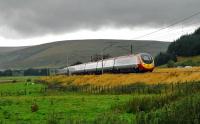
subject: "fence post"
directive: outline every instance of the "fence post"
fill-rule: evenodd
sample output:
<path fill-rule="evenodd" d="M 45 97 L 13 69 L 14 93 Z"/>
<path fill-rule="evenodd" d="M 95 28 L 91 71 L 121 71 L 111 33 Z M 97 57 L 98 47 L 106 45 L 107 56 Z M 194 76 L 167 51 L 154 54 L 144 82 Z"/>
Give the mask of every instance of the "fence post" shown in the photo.
<path fill-rule="evenodd" d="M 175 84 L 171 83 L 172 87 L 172 94 L 174 91 L 174 85 Z"/>
<path fill-rule="evenodd" d="M 188 87 L 189 89 L 187 81 L 185 82 L 186 86 L 185 89 L 186 87 L 186 94 L 188 94 Z"/>
<path fill-rule="evenodd" d="M 180 83 L 179 82 L 177 83 L 178 93 L 180 93 Z"/>

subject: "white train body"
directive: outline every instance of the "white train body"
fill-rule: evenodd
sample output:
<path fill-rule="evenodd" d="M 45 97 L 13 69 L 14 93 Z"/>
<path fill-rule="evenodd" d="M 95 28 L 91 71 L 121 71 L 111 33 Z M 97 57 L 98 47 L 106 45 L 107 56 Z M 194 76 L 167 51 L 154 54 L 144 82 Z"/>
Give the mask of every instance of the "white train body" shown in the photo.
<path fill-rule="evenodd" d="M 96 62 L 92 62 L 86 63 L 81 64 L 67 67 L 63 69 L 58 70 L 58 74 L 100 74 L 102 71 L 108 73 L 124 73 L 139 72 L 152 71 L 154 67 L 154 63 L 153 58 L 150 54 L 144 53 L 139 53 L 141 54 L 123 56 L 119 57 L 112 58 L 101 60 Z M 145 63 L 144 64 L 145 58 L 147 63 Z"/>

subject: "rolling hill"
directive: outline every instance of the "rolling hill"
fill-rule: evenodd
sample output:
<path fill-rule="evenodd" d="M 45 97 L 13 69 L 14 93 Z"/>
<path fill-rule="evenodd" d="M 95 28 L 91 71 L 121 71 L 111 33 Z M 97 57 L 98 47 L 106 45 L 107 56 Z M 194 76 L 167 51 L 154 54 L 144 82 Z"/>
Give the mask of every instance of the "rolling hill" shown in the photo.
<path fill-rule="evenodd" d="M 0 47 L 0 54 L 2 54 L 12 52 L 26 48 L 27 47 Z"/>
<path fill-rule="evenodd" d="M 34 46 L 27 47 L 22 49 L 22 48 L 15 49 L 14 51 L 1 52 L 0 57 L 0 69 L 4 69 L 13 68 L 18 69 L 29 68 L 33 68 L 56 67 L 62 67 L 66 66 L 67 60 L 68 57 L 69 59 L 69 64 L 72 64 L 78 61 L 85 62 L 91 61 L 90 60 L 90 56 L 101 53 L 102 49 L 109 46 L 104 52 L 106 54 L 110 54 L 111 56 L 115 56 L 126 55 L 130 53 L 130 44 L 134 45 L 133 46 L 133 53 L 146 52 L 150 53 L 154 56 L 160 52 L 162 51 L 166 51 L 167 48 L 169 44 L 169 42 L 150 41 L 140 41 L 118 40 L 106 40 L 100 39 L 102 40 L 77 40 L 63 41 L 50 43 Z"/>

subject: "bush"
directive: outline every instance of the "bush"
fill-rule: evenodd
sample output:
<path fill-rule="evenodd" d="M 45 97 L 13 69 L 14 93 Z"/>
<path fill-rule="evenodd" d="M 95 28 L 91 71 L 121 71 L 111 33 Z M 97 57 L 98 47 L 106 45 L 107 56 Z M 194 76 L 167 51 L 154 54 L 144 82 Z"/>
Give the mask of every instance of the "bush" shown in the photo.
<path fill-rule="evenodd" d="M 168 60 L 167 67 L 172 68 L 170 67 L 175 67 L 175 62 L 172 60 L 170 60 L 169 62 Z"/>
<path fill-rule="evenodd" d="M 31 82 L 33 80 L 29 78 L 25 81 L 27 82 Z"/>
<path fill-rule="evenodd" d="M 12 83 L 16 83 L 17 81 L 16 80 L 12 80 Z"/>
<path fill-rule="evenodd" d="M 177 59 L 176 56 L 172 54 L 164 53 L 163 54 L 162 52 L 158 54 L 155 58 L 155 65 L 158 66 L 165 64 L 170 61 L 175 61 L 176 63 Z"/>
<path fill-rule="evenodd" d="M 31 111 L 33 112 L 37 112 L 39 110 L 39 106 L 35 103 L 34 102 L 31 106 Z"/>

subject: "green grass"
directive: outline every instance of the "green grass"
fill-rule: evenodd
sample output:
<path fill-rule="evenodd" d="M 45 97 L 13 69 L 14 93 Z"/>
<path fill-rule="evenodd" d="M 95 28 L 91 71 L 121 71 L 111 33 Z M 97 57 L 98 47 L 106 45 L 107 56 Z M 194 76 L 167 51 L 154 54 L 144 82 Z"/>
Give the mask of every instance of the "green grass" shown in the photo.
<path fill-rule="evenodd" d="M 123 123 L 132 124 L 148 124 L 150 123 L 155 124 L 159 124 L 165 121 L 166 123 L 171 122 L 175 122 L 177 121 L 175 117 L 179 117 L 178 122 L 183 122 L 185 118 L 191 122 L 200 122 L 200 120 L 194 120 L 193 117 L 198 118 L 200 114 L 199 113 L 200 99 L 199 95 L 200 89 L 199 91 L 200 82 L 188 82 L 184 84 L 175 85 L 167 87 L 163 89 L 163 87 L 152 87 L 153 90 L 162 91 L 158 93 L 154 92 L 148 92 L 119 95 L 115 95 L 108 93 L 102 94 L 98 94 L 75 92 L 64 91 L 56 89 L 49 89 L 44 84 L 40 84 L 32 82 L 38 77 L 2 77 L 1 79 L 11 79 L 19 80 L 15 83 L 0 83 L 0 124 L 17 124 L 15 123 L 24 124 L 39 124 L 37 123 L 58 124 L 66 123 L 75 124 L 86 124 L 90 123 L 103 124 L 113 124 L 111 123 L 120 124 L 125 124 Z M 27 78 L 31 79 L 31 81 L 27 83 Z M 183 113 L 180 116 L 179 113 Z M 176 116 L 172 115 L 176 114 Z M 150 85 L 147 86 L 151 87 Z"/>
<path fill-rule="evenodd" d="M 178 57 L 178 62 L 175 63 L 176 66 L 200 66 L 200 56 L 194 56 L 192 57 Z"/>
<path fill-rule="evenodd" d="M 37 77 L 32 76 L 29 76 L 25 77 L 0 77 L 0 82 L 1 80 L 0 87 L 0 96 L 11 96 L 28 95 L 40 95 L 41 90 L 46 87 L 43 86 L 45 85 L 40 84 L 36 84 L 34 83 L 34 79 L 39 78 Z M 5 83 L 2 81 L 9 81 L 10 79 L 10 82 Z"/>
<path fill-rule="evenodd" d="M 55 118 L 63 122 L 70 119 L 75 120 L 86 120 L 90 122 L 102 115 L 103 113 L 111 111 L 112 106 L 128 101 L 133 95 L 96 95 L 76 93 L 67 93 L 60 91 L 52 90 L 45 92 L 40 92 L 45 86 L 41 84 L 32 84 L 32 82 L 28 83 L 24 82 L 19 82 L 17 83 L 4 83 L 0 84 L 0 92 L 3 94 L 0 99 L 0 121 L 13 124 L 17 122 L 22 123 L 45 123 L 53 118 Z M 38 111 L 34 112 L 31 111 L 31 106 L 36 103 L 38 107 Z M 120 114 L 121 117 L 128 119 L 127 114 Z M 23 94 L 23 93 L 25 88 L 26 90 L 27 94 Z M 24 78 L 20 80 L 27 79 L 23 77 Z M 19 92 L 23 92 L 20 95 Z"/>
<path fill-rule="evenodd" d="M 197 93 L 195 94 L 183 97 L 181 99 L 177 100 L 176 101 L 166 105 L 159 109 L 158 108 L 147 112 L 141 111 L 138 115 L 137 113 L 136 121 L 137 119 L 137 124 L 199 124 L 200 122 L 199 114 L 200 104 L 200 98 L 199 93 Z"/>
<path fill-rule="evenodd" d="M 29 83 L 23 83 L 19 82 L 21 83 L 6 83 L 0 84 L 0 93 L 1 93 L 0 95 L 3 96 L 13 96 L 20 95 L 20 93 L 24 92 L 24 95 L 37 95 L 35 94 L 41 95 L 39 94 L 42 89 L 44 86 L 40 84 L 35 84 L 31 82 Z"/>
<path fill-rule="evenodd" d="M 5 111 L 10 112 L 11 116 L 9 120 L 15 122 L 16 120 L 16 114 L 20 120 L 27 121 L 46 121 L 46 118 L 52 113 L 58 114 L 60 118 L 64 120 L 65 119 L 69 117 L 71 117 L 77 120 L 80 118 L 90 121 L 97 117 L 102 113 L 110 110 L 111 109 L 111 105 L 127 101 L 130 97 L 131 96 L 124 95 L 120 96 L 110 95 L 102 95 L 98 96 L 94 95 L 89 95 L 71 94 L 67 94 L 69 95 L 59 96 L 50 96 L 34 97 L 30 96 L 14 97 L 1 98 L 0 103 L 1 107 L 0 111 L 1 115 L 0 117 L 1 119 L 6 118 L 2 115 Z M 35 113 L 31 112 L 31 106 L 34 102 L 35 103 L 39 106 L 39 110 Z"/>
<path fill-rule="evenodd" d="M 35 79 L 39 78 L 39 76 L 0 76 L 0 81 L 3 80 L 14 80 L 24 82 L 26 82 L 27 79 L 31 79 L 33 81 Z"/>

